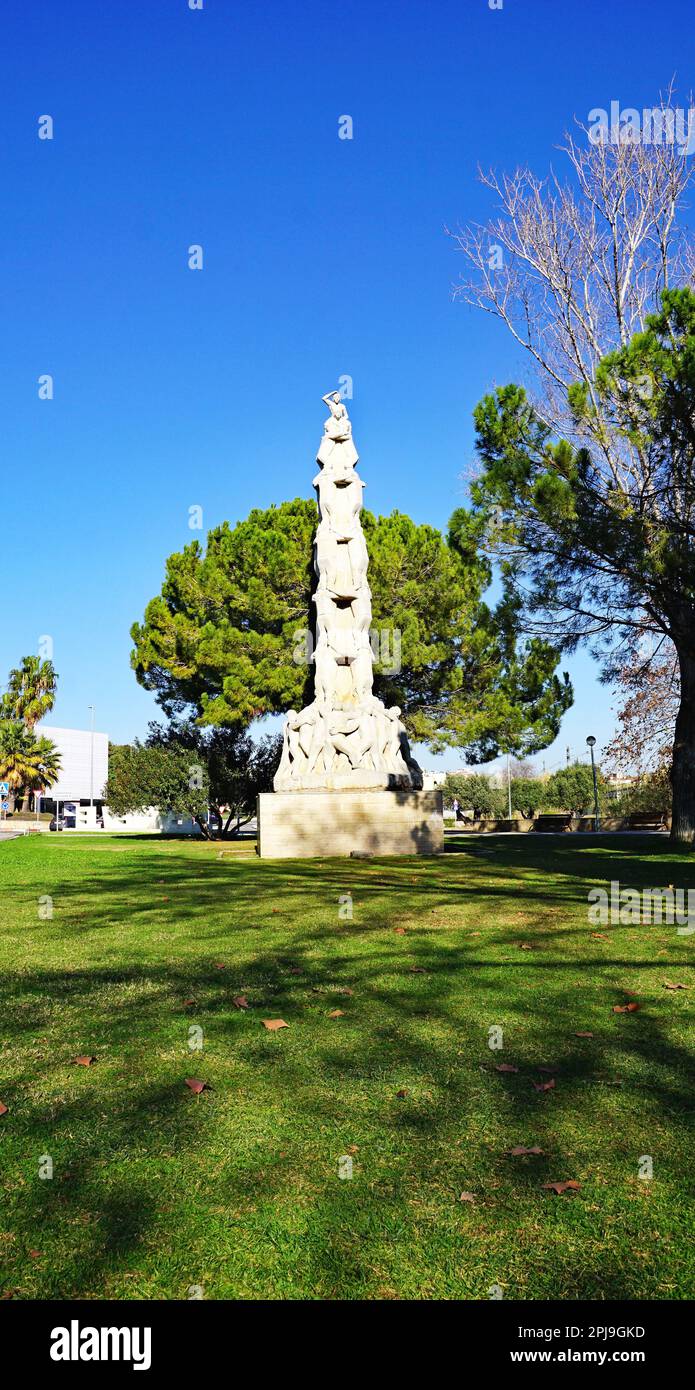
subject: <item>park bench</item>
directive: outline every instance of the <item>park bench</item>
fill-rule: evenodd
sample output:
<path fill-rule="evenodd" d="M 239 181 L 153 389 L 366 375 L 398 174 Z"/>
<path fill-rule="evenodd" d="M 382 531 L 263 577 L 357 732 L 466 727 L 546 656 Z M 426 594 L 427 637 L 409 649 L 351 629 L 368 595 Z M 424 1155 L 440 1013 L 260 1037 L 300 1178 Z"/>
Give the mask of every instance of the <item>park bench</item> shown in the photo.
<path fill-rule="evenodd" d="M 571 829 L 572 817 L 569 813 L 566 814 L 539 814 L 534 821 L 533 828 L 535 832 L 548 833 L 555 833 L 568 831 Z"/>
<path fill-rule="evenodd" d="M 656 812 L 651 813 L 635 813 L 629 816 L 630 829 L 637 830 L 659 829 L 663 828 L 664 822 L 663 814 Z"/>

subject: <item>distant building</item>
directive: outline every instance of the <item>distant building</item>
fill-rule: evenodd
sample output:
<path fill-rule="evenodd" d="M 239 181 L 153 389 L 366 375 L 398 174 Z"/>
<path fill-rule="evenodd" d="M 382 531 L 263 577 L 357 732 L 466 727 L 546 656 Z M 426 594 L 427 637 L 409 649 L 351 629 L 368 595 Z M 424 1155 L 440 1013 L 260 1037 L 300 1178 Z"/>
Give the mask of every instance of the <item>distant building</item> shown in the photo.
<path fill-rule="evenodd" d="M 447 775 L 446 771 L 436 770 L 431 771 L 423 769 L 423 790 L 434 790 L 445 785 Z"/>
<path fill-rule="evenodd" d="M 607 774 L 604 779 L 605 786 L 604 791 L 606 798 L 610 800 L 618 798 L 622 792 L 630 789 L 634 786 L 639 784 L 641 778 L 636 774 L 615 774 Z"/>
<path fill-rule="evenodd" d="M 151 807 L 141 811 L 118 815 L 109 811 L 108 805 L 103 808 L 103 827 L 105 831 L 114 832 L 145 833 L 158 833 L 174 835 L 184 835 L 201 836 L 202 832 L 199 825 L 189 816 L 178 815 L 173 812 L 161 812 L 157 807 Z"/>
<path fill-rule="evenodd" d="M 97 805 L 103 805 L 103 793 L 108 774 L 108 757 L 109 739 L 107 734 L 94 731 L 53 727 L 42 723 L 36 726 L 37 735 L 47 737 L 57 747 L 61 760 L 61 767 L 58 780 L 40 800 L 44 809 L 55 809 L 56 802 L 88 805 L 91 799 Z"/>

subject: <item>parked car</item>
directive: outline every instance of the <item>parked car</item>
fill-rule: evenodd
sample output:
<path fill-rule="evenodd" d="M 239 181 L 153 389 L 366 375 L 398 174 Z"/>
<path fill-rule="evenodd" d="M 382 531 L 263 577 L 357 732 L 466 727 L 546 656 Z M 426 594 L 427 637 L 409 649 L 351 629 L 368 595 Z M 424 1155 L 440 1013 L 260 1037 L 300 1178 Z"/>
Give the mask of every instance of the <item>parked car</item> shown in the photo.
<path fill-rule="evenodd" d="M 61 816 L 57 820 L 55 816 L 49 821 L 49 831 L 63 831 L 66 827 L 66 819 Z"/>

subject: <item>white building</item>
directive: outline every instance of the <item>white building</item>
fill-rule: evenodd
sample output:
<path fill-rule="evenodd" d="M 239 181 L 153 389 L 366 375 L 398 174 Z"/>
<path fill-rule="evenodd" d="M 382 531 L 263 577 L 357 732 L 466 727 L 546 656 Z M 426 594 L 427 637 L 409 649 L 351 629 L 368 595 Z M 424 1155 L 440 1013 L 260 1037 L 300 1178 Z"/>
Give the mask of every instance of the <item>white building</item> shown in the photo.
<path fill-rule="evenodd" d="M 189 835 L 201 835 L 200 827 L 190 818 L 152 808 L 122 816 L 112 814 L 104 804 L 104 790 L 108 775 L 109 738 L 107 734 L 94 731 L 63 728 L 41 724 L 36 726 L 37 735 L 49 738 L 59 751 L 61 764 L 58 781 L 41 798 L 41 808 L 55 814 L 57 804 L 70 829 L 97 829 L 103 824 L 104 830 Z"/>
<path fill-rule="evenodd" d="M 61 760 L 61 767 L 58 780 L 41 800 L 77 803 L 93 801 L 103 803 L 103 791 L 108 775 L 108 755 L 109 739 L 107 734 L 89 730 L 82 730 L 53 727 L 42 723 L 36 726 L 37 735 L 47 737 L 57 747 Z"/>
<path fill-rule="evenodd" d="M 443 770 L 427 770 L 423 769 L 423 790 L 434 790 L 444 786 L 447 776 L 447 772 Z"/>
<path fill-rule="evenodd" d="M 161 812 L 157 807 L 151 807 L 139 812 L 132 812 L 122 815 L 113 814 L 106 805 L 103 809 L 103 826 L 106 831 L 113 832 L 144 833 L 158 833 L 174 835 L 202 835 L 200 828 L 192 818 L 171 812 Z"/>

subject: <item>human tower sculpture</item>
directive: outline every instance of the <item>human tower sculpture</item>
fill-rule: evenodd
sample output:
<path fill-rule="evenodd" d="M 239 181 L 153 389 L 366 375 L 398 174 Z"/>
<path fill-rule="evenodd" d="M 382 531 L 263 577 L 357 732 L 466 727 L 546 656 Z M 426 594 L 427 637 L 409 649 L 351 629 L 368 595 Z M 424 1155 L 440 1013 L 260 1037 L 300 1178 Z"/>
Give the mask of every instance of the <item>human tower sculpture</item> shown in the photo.
<path fill-rule="evenodd" d="M 407 790 L 422 787 L 422 774 L 411 756 L 399 707 L 388 708 L 373 693 L 373 658 L 370 633 L 372 617 L 371 594 L 367 578 L 368 554 L 360 519 L 364 483 L 356 471 L 358 459 L 347 409 L 338 392 L 322 397 L 329 411 L 317 457 L 320 470 L 312 482 L 317 492 L 319 520 L 314 545 L 315 595 L 314 701 L 300 712 L 290 710 L 285 726 L 281 760 L 274 781 L 275 791 L 363 789 Z"/>

